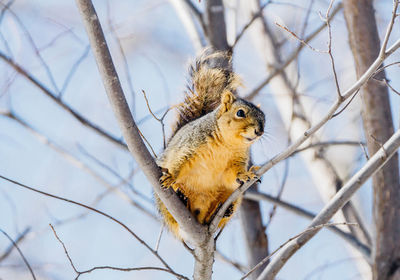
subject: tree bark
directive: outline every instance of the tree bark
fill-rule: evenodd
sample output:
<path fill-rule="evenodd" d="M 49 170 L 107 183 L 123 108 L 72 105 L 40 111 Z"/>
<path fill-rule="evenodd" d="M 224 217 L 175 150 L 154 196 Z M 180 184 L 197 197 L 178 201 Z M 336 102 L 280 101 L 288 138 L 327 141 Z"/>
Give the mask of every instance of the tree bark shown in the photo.
<path fill-rule="evenodd" d="M 267 236 L 265 232 L 265 228 L 262 221 L 262 216 L 259 202 L 250 200 L 245 198 L 243 200 L 240 212 L 240 216 L 242 225 L 248 258 L 248 266 L 253 267 L 259 263 L 268 253 L 268 241 Z M 252 279 L 256 279 L 263 270 L 267 264 L 266 263 L 258 269 L 250 276 Z M 250 189 L 257 191 L 257 185 L 255 184 Z"/>
<path fill-rule="evenodd" d="M 221 0 L 207 0 L 206 3 L 206 12 L 205 14 L 206 30 L 204 30 L 211 46 L 218 50 L 229 50 L 229 46 L 227 42 L 226 27 L 224 15 L 224 6 Z"/>
<path fill-rule="evenodd" d="M 373 278 L 387 280 L 400 279 L 400 191 L 398 157 L 396 153 L 388 163 L 378 172 L 373 177 L 373 214 L 375 225 L 376 237 L 374 241 L 373 272 Z M 344 13 L 349 33 L 349 39 L 355 63 L 357 78 L 361 75 L 378 56 L 380 48 L 380 42 L 375 20 L 373 4 L 371 0 L 344 0 Z M 362 118 L 369 154 L 373 156 L 380 147 L 393 133 L 392 115 L 387 87 L 377 80 L 371 79 L 362 89 L 361 95 L 362 101 Z M 380 71 L 374 78 L 380 80 L 385 79 L 385 71 Z"/>

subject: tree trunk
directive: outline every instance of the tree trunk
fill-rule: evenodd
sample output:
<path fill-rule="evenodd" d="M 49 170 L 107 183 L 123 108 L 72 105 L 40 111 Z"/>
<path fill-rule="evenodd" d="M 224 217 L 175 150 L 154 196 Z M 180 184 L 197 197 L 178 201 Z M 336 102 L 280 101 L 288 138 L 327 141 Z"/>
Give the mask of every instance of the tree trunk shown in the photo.
<path fill-rule="evenodd" d="M 262 221 L 262 214 L 261 214 L 259 202 L 247 199 L 243 199 L 242 205 L 240 211 L 240 216 L 244 232 L 244 236 L 248 258 L 248 266 L 253 267 L 259 263 L 268 253 L 268 241 L 267 237 L 265 233 L 265 228 Z M 267 262 L 253 273 L 249 276 L 253 279 L 256 279 L 263 270 L 267 264 Z M 256 190 L 257 190 L 257 185 L 255 184 L 250 188 Z"/>
<path fill-rule="evenodd" d="M 391 160 L 378 172 L 373 177 L 373 189 L 374 199 L 373 210 L 375 225 L 376 237 L 374 241 L 373 274 L 374 279 L 392 280 L 400 278 L 400 194 L 398 158 L 396 153 Z M 344 12 L 349 34 L 350 43 L 355 62 L 357 77 L 361 75 L 376 58 L 379 54 L 380 42 L 374 15 L 374 8 L 371 0 L 345 0 L 344 5 Z M 369 155 L 373 155 L 380 147 L 380 144 L 385 142 L 393 133 L 393 127 L 390 103 L 386 86 L 376 80 L 372 79 L 362 88 L 362 117 Z M 385 74 L 383 70 L 374 77 L 379 80 L 385 79 Z"/>

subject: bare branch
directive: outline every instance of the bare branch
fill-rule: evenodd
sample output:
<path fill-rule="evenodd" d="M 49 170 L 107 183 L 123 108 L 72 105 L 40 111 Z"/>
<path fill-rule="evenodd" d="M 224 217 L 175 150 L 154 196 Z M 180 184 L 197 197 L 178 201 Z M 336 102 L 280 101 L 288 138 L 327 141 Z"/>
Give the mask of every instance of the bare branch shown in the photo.
<path fill-rule="evenodd" d="M 79 271 L 74 264 L 71 257 L 70 256 L 64 243 L 59 237 L 53 226 L 49 224 L 56 238 L 62 246 L 67 257 L 71 265 L 71 266 L 77 275 L 76 280 L 79 279 L 80 276 L 84 274 L 90 273 L 96 270 L 100 270 L 107 269 L 121 271 L 127 272 L 131 271 L 148 270 L 157 270 L 166 272 L 171 274 L 175 276 L 179 279 L 184 279 L 188 280 L 190 279 L 180 274 L 178 274 L 168 269 L 157 267 L 140 267 L 128 268 L 124 268 L 109 266 L 97 266 L 87 270 L 83 271 Z"/>
<path fill-rule="evenodd" d="M 275 26 L 276 25 L 284 30 L 290 34 L 301 43 L 305 46 L 306 46 L 312 50 L 312 51 L 320 53 L 328 53 L 328 51 L 323 51 L 315 48 L 310 45 L 309 45 L 307 41 L 300 38 L 292 31 L 287 27 L 282 25 L 277 22 L 275 22 Z"/>
<path fill-rule="evenodd" d="M 222 261 L 228 264 L 229 264 L 234 267 L 239 271 L 243 273 L 247 270 L 249 269 L 247 268 L 243 265 L 230 259 L 219 251 L 217 249 L 215 253 L 216 258 L 217 258 Z"/>
<path fill-rule="evenodd" d="M 57 145 L 50 139 L 36 130 L 23 120 L 19 116 L 12 112 L 5 113 L 0 113 L 1 114 L 15 121 L 21 125 L 34 135 L 39 141 L 58 153 L 65 159 L 72 164 L 90 175 L 97 181 L 103 185 L 107 188 L 108 192 L 114 192 L 118 196 L 132 205 L 150 217 L 158 221 L 155 215 L 145 208 L 140 204 L 134 200 L 129 197 L 117 187 L 113 186 L 108 182 L 99 174 L 91 168 L 87 164 L 83 162 L 77 157 L 70 152 Z M 128 185 L 134 193 L 144 199 L 145 201 L 150 202 L 149 199 L 142 194 L 134 190 L 133 186 L 119 175 L 119 174 L 108 169 L 112 175 L 121 180 L 123 183 Z M 107 169 L 104 165 L 102 167 Z M 85 155 L 90 156 L 86 153 Z"/>
<path fill-rule="evenodd" d="M 31 74 L 24 69 L 23 67 L 18 64 L 10 57 L 1 52 L 0 53 L 0 58 L 2 59 L 19 73 L 27 79 L 55 102 L 62 108 L 69 113 L 82 124 L 92 129 L 102 136 L 109 140 L 123 149 L 128 149 L 125 143 L 105 131 L 97 125 L 92 123 L 77 111 L 72 108 L 63 101 L 52 92 L 44 85 Z"/>
<path fill-rule="evenodd" d="M 79 206 L 94 212 L 103 216 L 113 221 L 121 226 L 126 230 L 137 240 L 152 253 L 155 257 L 159 259 L 162 264 L 168 269 L 172 270 L 163 258 L 135 233 L 126 225 L 117 219 L 110 215 L 97 209 L 79 202 L 74 201 L 66 198 L 51 194 L 23 184 L 16 181 L 0 175 L 0 178 L 14 184 L 18 186 L 40 194 L 57 199 L 63 201 Z"/>
<path fill-rule="evenodd" d="M 328 44 L 328 52 L 331 63 L 332 70 L 334 78 L 336 88 L 339 101 L 342 98 L 341 95 L 339 83 L 334 60 L 332 52 L 332 34 L 331 27 L 329 19 L 329 14 L 333 4 L 335 0 L 331 0 L 330 4 L 327 10 L 325 17 L 323 17 L 323 19 L 326 23 L 328 30 L 328 37 L 329 35 Z"/>
<path fill-rule="evenodd" d="M 300 44 L 298 48 L 288 55 L 288 59 L 279 67 L 274 69 L 272 73 L 269 74 L 267 78 L 263 81 L 258 86 L 245 96 L 245 99 L 251 100 L 278 74 L 282 73 L 282 71 L 296 59 L 301 51 L 304 47 L 304 45 Z M 323 23 L 314 31 L 304 39 L 304 42 L 308 43 L 309 42 L 317 36 L 320 32 L 326 28 L 326 23 Z M 329 18 L 330 21 L 335 17 L 338 12 L 342 9 L 342 5 L 338 4 L 333 10 Z"/>
<path fill-rule="evenodd" d="M 389 88 L 396 94 L 400 96 L 400 92 L 393 88 L 393 86 L 391 86 L 387 79 L 384 79 L 380 80 L 376 79 L 376 80 L 381 82 L 387 86 Z"/>
<path fill-rule="evenodd" d="M 49 66 L 47 64 L 43 57 L 41 56 L 40 51 L 36 45 L 30 33 L 22 21 L 19 17 L 11 8 L 6 6 L 2 3 L 0 3 L 13 17 L 16 21 L 22 30 L 25 34 L 37 57 L 45 70 L 46 73 L 52 85 L 57 93 L 60 94 L 60 90 L 59 90 L 52 73 Z"/>
<path fill-rule="evenodd" d="M 315 148 L 321 148 L 333 146 L 340 146 L 344 145 L 355 146 L 365 146 L 366 144 L 362 142 L 356 141 L 328 141 L 324 142 L 319 142 L 310 144 L 302 148 L 297 149 L 295 152 L 293 152 L 292 156 L 298 153 L 308 149 Z"/>
<path fill-rule="evenodd" d="M 31 275 L 34 280 L 36 280 L 35 274 L 34 273 L 29 263 L 25 257 L 15 241 L 4 231 L 1 229 L 0 228 L 0 232 L 2 232 L 9 240 L 15 248 L 16 248 L 24 262 L 29 270 Z"/>
<path fill-rule="evenodd" d="M 390 51 L 391 50 L 386 50 L 388 42 L 389 39 L 392 31 L 395 20 L 397 16 L 396 14 L 399 3 L 399 1 L 397 0 L 393 0 L 393 3 L 392 16 L 387 28 L 383 41 L 381 45 L 381 50 L 380 48 L 379 56 L 383 56 L 388 54 L 386 53 Z"/>
<path fill-rule="evenodd" d="M 389 48 L 390 52 L 386 52 L 383 56 L 379 56 L 356 82 L 346 91 L 342 94 L 342 98 L 337 100 L 331 107 L 323 118 L 309 129 L 285 150 L 274 157 L 260 168 L 257 173 L 260 177 L 263 174 L 279 162 L 285 159 L 289 156 L 303 143 L 312 135 L 321 128 L 324 124 L 330 120 L 336 111 L 344 101 L 354 94 L 357 90 L 369 80 L 387 57 L 386 53 L 391 54 L 400 47 L 400 38 Z M 221 207 L 210 225 L 210 231 L 215 232 L 218 224 L 230 204 L 234 201 L 255 182 L 255 180 L 251 180 L 244 184 L 234 191 Z"/>
<path fill-rule="evenodd" d="M 275 250 L 269 255 L 263 259 L 263 260 L 244 275 L 240 280 L 242 280 L 246 278 L 257 269 L 257 268 L 261 266 L 280 250 L 287 244 L 296 239 L 308 233 L 318 231 L 325 227 L 344 225 L 357 226 L 357 224 L 353 223 L 327 223 L 319 225 L 308 228 L 307 229 L 291 238 L 282 244 Z M 258 279 L 262 277 L 260 275 L 260 277 Z"/>
<path fill-rule="evenodd" d="M 370 159 L 337 193 L 331 200 L 312 221 L 308 229 L 321 225 L 328 222 L 338 210 L 340 210 L 350 199 L 353 194 L 375 173 L 382 168 L 387 161 L 395 154 L 400 145 L 400 130 L 398 130 Z M 285 247 L 271 262 L 259 277 L 260 280 L 263 279 L 272 280 L 290 257 L 312 238 L 319 230 L 311 231 L 289 242 Z"/>
<path fill-rule="evenodd" d="M 231 46 L 232 49 L 236 46 L 238 42 L 244 34 L 249 27 L 254 23 L 256 19 L 263 16 L 263 12 L 266 6 L 272 2 L 270 1 L 268 1 L 260 7 L 259 11 L 255 13 L 248 23 L 244 25 L 240 32 L 237 34 L 234 42 Z"/>
<path fill-rule="evenodd" d="M 90 46 L 86 46 L 82 54 L 76 61 L 71 68 L 65 79 L 60 91 L 59 98 L 60 99 L 62 98 L 73 76 L 76 73 L 77 69 L 87 56 L 89 54 Z"/>
<path fill-rule="evenodd" d="M 0 257 L 0 262 L 1 262 L 7 258 L 15 247 L 14 244 L 15 243 L 16 245 L 22 241 L 30 231 L 32 229 L 29 227 L 27 227 L 17 238 L 14 242 L 14 243 L 10 245 Z"/>
<path fill-rule="evenodd" d="M 107 2 L 107 18 L 108 24 L 111 34 L 116 42 L 118 46 L 119 51 L 123 61 L 124 69 L 126 78 L 128 83 L 129 89 L 132 99 L 133 106 L 135 105 L 136 95 L 135 91 L 134 91 L 132 79 L 130 74 L 130 70 L 127 58 L 123 47 L 120 39 L 115 28 L 113 23 L 111 19 L 110 10 L 110 2 Z"/>
<path fill-rule="evenodd" d="M 280 199 L 264 193 L 248 191 L 244 195 L 245 198 L 259 201 L 263 200 L 268 201 L 289 211 L 307 219 L 314 219 L 316 216 L 316 214 L 287 202 Z M 371 251 L 369 247 L 359 241 L 356 237 L 349 233 L 345 232 L 334 226 L 327 228 L 342 238 L 351 245 L 359 251 L 367 260 L 371 261 Z"/>

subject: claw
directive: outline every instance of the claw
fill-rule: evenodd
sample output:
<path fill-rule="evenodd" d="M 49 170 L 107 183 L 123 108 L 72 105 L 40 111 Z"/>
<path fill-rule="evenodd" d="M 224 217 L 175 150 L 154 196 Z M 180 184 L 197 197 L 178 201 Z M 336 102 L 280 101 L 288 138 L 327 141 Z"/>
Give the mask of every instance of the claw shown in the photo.
<path fill-rule="evenodd" d="M 256 180 L 258 183 L 260 180 L 259 176 L 256 175 L 256 172 L 261 168 L 258 166 L 253 166 L 248 170 L 250 171 L 242 172 L 238 173 L 237 178 L 238 176 L 237 182 L 241 185 L 245 182 L 247 183 L 252 180 Z"/>
<path fill-rule="evenodd" d="M 161 187 L 165 189 L 170 187 L 174 185 L 176 182 L 174 177 L 169 173 L 163 173 L 159 180 Z"/>
<path fill-rule="evenodd" d="M 178 188 L 176 191 L 176 193 L 178 197 L 187 208 L 188 202 L 188 197 Z"/>
<path fill-rule="evenodd" d="M 223 216 L 224 217 L 228 217 L 232 216 L 232 215 L 234 211 L 234 205 L 232 204 L 231 203 L 225 212 Z"/>
<path fill-rule="evenodd" d="M 168 169 L 163 167 L 159 167 L 162 173 L 165 174 L 169 173 Z"/>

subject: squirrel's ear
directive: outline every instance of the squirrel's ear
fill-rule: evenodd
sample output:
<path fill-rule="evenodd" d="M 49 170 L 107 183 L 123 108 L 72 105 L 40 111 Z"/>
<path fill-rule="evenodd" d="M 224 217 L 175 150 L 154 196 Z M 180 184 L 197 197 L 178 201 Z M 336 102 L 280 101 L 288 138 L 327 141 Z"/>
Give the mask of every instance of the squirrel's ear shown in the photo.
<path fill-rule="evenodd" d="M 222 94 L 221 101 L 221 108 L 223 112 L 224 112 L 228 111 L 231 107 L 233 103 L 236 99 L 232 92 L 228 91 L 226 91 Z"/>

